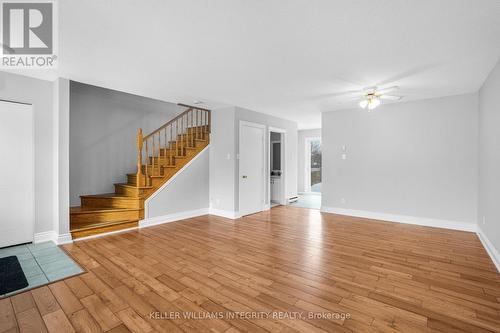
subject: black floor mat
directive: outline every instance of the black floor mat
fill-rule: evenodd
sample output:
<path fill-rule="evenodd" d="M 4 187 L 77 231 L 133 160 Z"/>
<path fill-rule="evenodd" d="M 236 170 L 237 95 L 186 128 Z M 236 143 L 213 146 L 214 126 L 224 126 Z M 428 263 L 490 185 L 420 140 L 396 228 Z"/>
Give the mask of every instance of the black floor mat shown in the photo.
<path fill-rule="evenodd" d="M 21 266 L 16 256 L 10 256 L 8 257 L 0 258 L 0 295 L 6 294 L 26 287 L 28 286 L 28 283 Z"/>

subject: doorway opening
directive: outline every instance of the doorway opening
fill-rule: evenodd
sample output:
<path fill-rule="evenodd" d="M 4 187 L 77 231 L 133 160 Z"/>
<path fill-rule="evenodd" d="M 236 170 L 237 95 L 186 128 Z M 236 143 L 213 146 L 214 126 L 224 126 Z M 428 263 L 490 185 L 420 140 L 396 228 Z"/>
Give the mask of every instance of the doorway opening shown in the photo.
<path fill-rule="evenodd" d="M 321 194 L 322 176 L 322 165 L 321 138 L 311 138 L 306 140 L 306 193 Z"/>
<path fill-rule="evenodd" d="M 304 156 L 304 192 L 300 193 L 297 201 L 292 204 L 301 207 L 317 209 L 321 208 L 322 173 L 322 162 L 321 139 L 320 137 L 309 137 L 305 139 Z"/>
<path fill-rule="evenodd" d="M 286 205 L 285 184 L 285 141 L 285 131 L 277 128 L 269 128 L 269 195 L 269 201 L 270 207 L 274 207 L 278 205 Z"/>

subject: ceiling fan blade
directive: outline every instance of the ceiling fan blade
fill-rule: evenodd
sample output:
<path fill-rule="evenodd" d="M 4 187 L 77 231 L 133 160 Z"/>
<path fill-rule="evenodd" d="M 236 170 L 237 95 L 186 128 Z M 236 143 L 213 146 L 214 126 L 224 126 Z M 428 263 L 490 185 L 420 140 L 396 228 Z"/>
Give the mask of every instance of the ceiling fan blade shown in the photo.
<path fill-rule="evenodd" d="M 378 91 L 378 87 L 376 86 L 371 86 L 363 88 L 361 92 L 366 95 L 367 94 L 372 94 Z"/>
<path fill-rule="evenodd" d="M 403 98 L 402 96 L 386 95 L 382 95 L 378 97 L 381 99 L 395 101 L 401 100 Z"/>
<path fill-rule="evenodd" d="M 364 100 L 367 98 L 363 95 L 359 95 L 357 96 L 352 96 L 346 99 L 346 100 L 353 101 L 359 101 Z"/>
<path fill-rule="evenodd" d="M 313 100 L 318 100 L 331 99 L 339 97 L 346 97 L 351 96 L 356 94 L 357 95 L 361 94 L 361 91 L 357 90 L 351 90 L 347 91 L 331 93 L 330 93 L 318 95 L 308 97 L 308 99 Z"/>
<path fill-rule="evenodd" d="M 386 94 L 397 90 L 400 88 L 397 86 L 391 86 L 393 87 L 381 88 L 383 89 L 379 89 L 375 92 L 381 95 Z"/>
<path fill-rule="evenodd" d="M 329 97 L 337 97 L 351 95 L 355 94 L 359 94 L 363 93 L 359 90 L 351 90 L 347 91 L 341 92 L 329 94 Z"/>

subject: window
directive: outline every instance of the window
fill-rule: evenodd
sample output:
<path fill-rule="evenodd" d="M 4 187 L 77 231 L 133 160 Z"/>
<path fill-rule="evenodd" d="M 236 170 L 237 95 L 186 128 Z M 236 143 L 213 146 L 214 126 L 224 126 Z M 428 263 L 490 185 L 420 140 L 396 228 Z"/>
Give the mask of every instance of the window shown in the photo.
<path fill-rule="evenodd" d="M 310 141 L 310 184 L 311 192 L 321 192 L 321 184 L 322 180 L 321 169 L 321 162 L 322 158 L 321 149 L 321 140 L 316 139 Z"/>

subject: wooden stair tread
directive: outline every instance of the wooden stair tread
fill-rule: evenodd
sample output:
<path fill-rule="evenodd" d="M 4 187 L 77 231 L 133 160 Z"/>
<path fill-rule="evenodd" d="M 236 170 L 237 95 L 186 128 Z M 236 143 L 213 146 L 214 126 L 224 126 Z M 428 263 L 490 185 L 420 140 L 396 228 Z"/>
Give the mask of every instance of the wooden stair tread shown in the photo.
<path fill-rule="evenodd" d="M 139 211 L 142 209 L 136 208 L 111 208 L 101 207 L 103 208 L 97 207 L 86 207 L 78 206 L 76 207 L 70 207 L 70 214 L 85 214 L 104 213 L 112 212 L 133 211 Z"/>
<path fill-rule="evenodd" d="M 137 200 L 140 198 L 127 196 L 121 195 L 119 195 L 115 193 L 107 193 L 105 194 L 86 195 L 82 195 L 79 197 L 84 198 L 115 198 L 122 199 Z"/>
<path fill-rule="evenodd" d="M 175 168 L 178 166 L 174 165 L 162 165 L 163 168 Z M 155 163 L 155 167 L 156 169 L 156 164 L 158 163 Z M 151 165 L 152 164 L 148 165 L 151 166 Z"/>
<path fill-rule="evenodd" d="M 175 155 L 169 156 L 171 155 L 164 156 L 166 155 L 160 155 L 159 159 L 170 159 L 170 157 L 175 158 L 186 157 L 186 155 Z M 159 157 L 158 156 L 154 156 L 155 159 Z M 150 158 L 152 158 L 151 155 Z"/>
<path fill-rule="evenodd" d="M 162 178 L 165 176 L 157 175 L 148 175 L 148 177 L 157 178 Z M 127 176 L 130 176 L 133 177 L 137 175 L 134 173 L 132 174 L 127 174 Z M 143 174 L 142 176 L 144 176 Z M 131 186 L 133 186 L 132 184 Z"/>
<path fill-rule="evenodd" d="M 117 225 L 130 223 L 137 222 L 137 220 L 123 220 L 121 221 L 109 222 L 93 223 L 81 226 L 76 227 L 72 226 L 70 230 L 72 232 L 77 232 L 95 229 L 106 227 L 117 226 Z"/>
<path fill-rule="evenodd" d="M 148 173 L 148 177 L 153 178 L 163 178 L 166 176 L 160 175 L 149 175 Z M 137 174 L 129 174 L 128 175 L 134 176 Z M 143 174 L 142 176 L 144 176 Z M 131 186 L 133 186 L 132 184 Z"/>
<path fill-rule="evenodd" d="M 154 187 L 152 186 L 143 186 L 137 187 L 137 186 L 126 183 L 116 183 L 113 185 L 117 185 L 130 188 L 143 189 L 151 189 Z"/>

